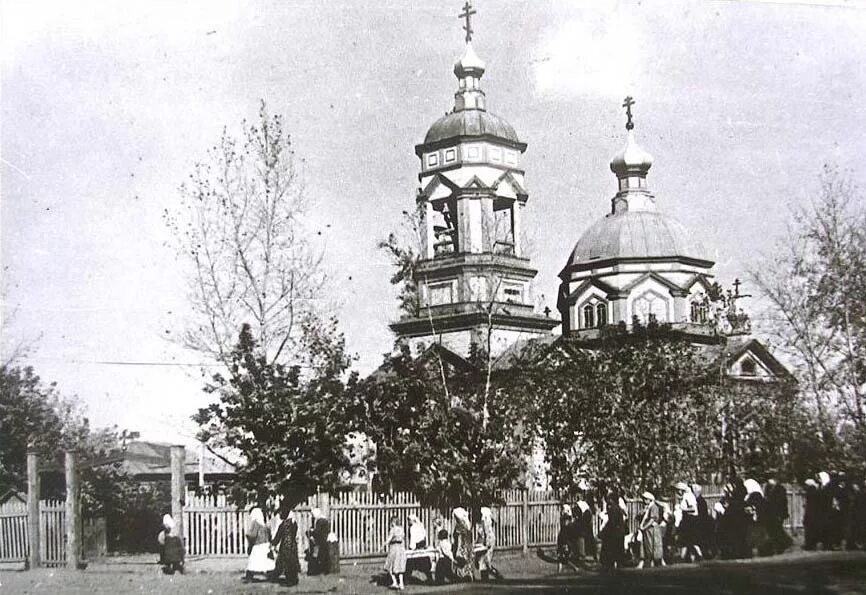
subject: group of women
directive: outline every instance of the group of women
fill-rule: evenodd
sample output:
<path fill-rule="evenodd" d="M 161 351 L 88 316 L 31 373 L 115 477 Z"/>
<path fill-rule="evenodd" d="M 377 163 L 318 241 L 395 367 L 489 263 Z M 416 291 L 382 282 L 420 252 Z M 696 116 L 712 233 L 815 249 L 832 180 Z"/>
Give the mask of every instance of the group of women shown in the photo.
<path fill-rule="evenodd" d="M 633 558 L 639 568 L 665 565 L 673 561 L 690 562 L 716 556 L 726 559 L 750 557 L 756 552 L 761 556 L 784 552 L 793 542 L 784 529 L 784 521 L 788 517 L 786 489 L 771 478 L 763 488 L 755 479 L 733 481 L 725 487 L 724 493 L 711 511 L 702 494 L 700 485 L 680 482 L 672 486 L 676 495 L 673 507 L 648 490 L 641 494 L 643 506 L 631 523 L 625 501 L 617 491 L 611 489 L 596 505 L 598 520 L 594 519 L 593 508 L 581 497 L 573 508 L 569 503 L 562 506 L 558 547 L 559 569 L 566 566 L 577 570 L 589 560 L 598 560 L 604 569 L 617 569 Z M 596 554 L 594 526 L 597 522 L 600 551 Z"/>
<path fill-rule="evenodd" d="M 498 574 L 492 563 L 492 558 L 495 545 L 495 535 L 491 508 L 485 507 L 480 508 L 480 521 L 477 527 L 477 540 L 473 536 L 469 512 L 465 508 L 459 507 L 452 511 L 452 530 L 450 535 L 442 519 L 437 519 L 434 523 L 435 544 L 430 548 L 426 529 L 416 514 L 409 515 L 409 539 L 398 516 L 392 517 L 385 546 L 387 553 L 384 569 L 390 578 L 390 589 L 404 590 L 404 575 L 415 570 L 423 571 L 438 584 L 475 580 L 477 571 L 483 581 Z M 424 555 L 409 557 L 409 551 L 425 550 Z"/>

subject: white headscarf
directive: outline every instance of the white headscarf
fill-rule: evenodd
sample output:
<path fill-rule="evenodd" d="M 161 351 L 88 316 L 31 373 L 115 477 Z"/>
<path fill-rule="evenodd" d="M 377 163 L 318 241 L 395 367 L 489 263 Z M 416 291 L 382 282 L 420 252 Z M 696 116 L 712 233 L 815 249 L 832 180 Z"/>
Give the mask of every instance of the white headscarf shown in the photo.
<path fill-rule="evenodd" d="M 642 493 L 641 497 L 647 500 L 654 501 L 655 501 L 655 497 L 651 492 L 647 491 L 646 491 Z"/>
<path fill-rule="evenodd" d="M 323 517 L 322 512 L 320 508 L 313 508 L 311 511 L 311 515 L 314 520 L 321 518 Z"/>
<path fill-rule="evenodd" d="M 562 507 L 562 514 L 565 515 L 569 516 L 573 516 L 572 509 L 570 505 L 568 504 L 563 504 Z"/>
<path fill-rule="evenodd" d="M 818 486 L 817 482 L 813 479 L 810 478 L 805 480 L 804 485 L 812 487 L 817 488 Z"/>
<path fill-rule="evenodd" d="M 480 515 L 482 520 L 487 520 L 492 521 L 492 510 L 488 507 L 481 507 L 480 510 Z"/>
<path fill-rule="evenodd" d="M 170 514 L 165 514 L 162 520 L 163 526 L 167 533 L 172 533 L 176 526 L 176 524 L 173 518 Z"/>
<path fill-rule="evenodd" d="M 581 511 L 584 514 L 591 509 L 589 505 L 585 500 L 581 499 L 576 503 L 577 506 Z"/>
<path fill-rule="evenodd" d="M 825 472 L 826 471 L 822 471 L 818 473 L 818 478 L 822 487 L 825 487 L 830 484 L 831 479 L 829 473 Z"/>
<path fill-rule="evenodd" d="M 265 527 L 265 522 L 263 513 L 261 509 L 257 507 L 250 510 L 250 520 L 251 524 L 257 523 Z"/>
<path fill-rule="evenodd" d="M 763 491 L 760 485 L 756 480 L 752 479 L 746 479 L 744 482 L 744 486 L 746 490 L 747 494 L 757 493 L 763 496 Z"/>
<path fill-rule="evenodd" d="M 468 511 L 464 508 L 458 507 L 453 510 L 452 514 L 455 520 L 459 522 L 467 528 L 468 528 L 470 523 Z"/>

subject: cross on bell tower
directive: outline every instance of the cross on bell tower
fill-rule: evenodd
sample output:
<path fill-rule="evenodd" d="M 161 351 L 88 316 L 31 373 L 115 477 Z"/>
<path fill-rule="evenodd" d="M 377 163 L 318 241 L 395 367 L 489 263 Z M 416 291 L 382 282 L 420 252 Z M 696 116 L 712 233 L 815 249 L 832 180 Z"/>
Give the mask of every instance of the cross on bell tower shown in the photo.
<path fill-rule="evenodd" d="M 471 3 L 467 0 L 463 7 L 463 11 L 457 17 L 461 19 L 465 19 L 465 25 L 462 27 L 466 33 L 465 36 L 465 40 L 467 43 L 471 42 L 473 31 L 471 24 L 471 16 L 477 13 L 473 8 Z"/>

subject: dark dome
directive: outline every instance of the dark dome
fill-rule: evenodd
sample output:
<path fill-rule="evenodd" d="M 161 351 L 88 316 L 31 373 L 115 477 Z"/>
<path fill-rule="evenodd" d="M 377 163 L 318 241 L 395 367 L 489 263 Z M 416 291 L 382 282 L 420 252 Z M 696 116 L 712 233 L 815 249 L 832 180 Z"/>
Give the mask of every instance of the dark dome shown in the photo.
<path fill-rule="evenodd" d="M 654 257 L 687 257 L 704 260 L 709 260 L 701 243 L 694 238 L 683 225 L 673 218 L 654 211 L 627 211 L 607 216 L 593 224 L 582 236 L 576 244 L 569 260 L 569 265 L 612 259 Z"/>
<path fill-rule="evenodd" d="M 425 137 L 424 144 L 428 144 L 447 139 L 463 136 L 474 136 L 489 135 L 515 142 L 520 142 L 512 126 L 502 118 L 484 110 L 474 109 L 457 111 L 447 114 L 435 122 L 428 131 Z"/>

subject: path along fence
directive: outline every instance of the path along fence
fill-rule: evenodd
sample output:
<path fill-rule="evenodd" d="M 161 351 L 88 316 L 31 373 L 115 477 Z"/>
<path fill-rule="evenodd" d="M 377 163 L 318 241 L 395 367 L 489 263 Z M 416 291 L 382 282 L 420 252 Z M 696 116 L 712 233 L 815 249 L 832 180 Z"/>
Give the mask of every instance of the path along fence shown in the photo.
<path fill-rule="evenodd" d="M 450 528 L 450 510 L 446 516 L 437 510 L 422 506 L 411 493 L 396 493 L 385 495 L 363 492 L 350 492 L 332 496 L 321 494 L 312 496 L 304 503 L 295 508 L 299 529 L 299 545 L 302 551 L 307 548 L 307 531 L 311 525 L 311 509 L 318 506 L 331 519 L 332 528 L 340 542 L 341 558 L 356 559 L 384 556 L 390 517 L 397 516 L 405 527 L 409 514 L 416 514 L 424 525 L 432 541 L 434 534 L 434 519 L 444 516 L 446 528 Z M 557 492 L 513 490 L 502 493 L 504 505 L 492 507 L 498 550 L 516 550 L 555 545 L 559 528 L 560 506 L 563 501 Z M 184 513 L 184 532 L 189 555 L 215 557 L 245 556 L 246 552 L 245 532 L 249 519 L 248 511 L 229 505 L 224 496 L 197 496 L 188 493 Z M 803 496 L 801 492 L 788 490 L 788 531 L 802 529 L 803 509 Z M 634 531 L 644 509 L 641 500 L 627 500 L 630 530 Z M 711 512 L 721 494 L 704 494 Z M 277 519 L 268 519 L 275 524 Z"/>

